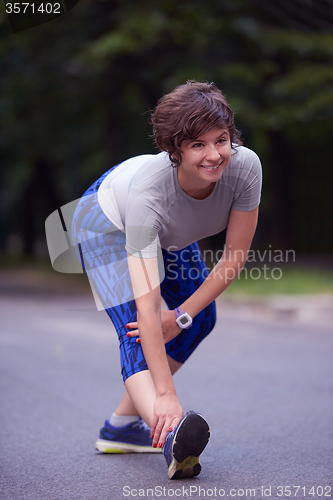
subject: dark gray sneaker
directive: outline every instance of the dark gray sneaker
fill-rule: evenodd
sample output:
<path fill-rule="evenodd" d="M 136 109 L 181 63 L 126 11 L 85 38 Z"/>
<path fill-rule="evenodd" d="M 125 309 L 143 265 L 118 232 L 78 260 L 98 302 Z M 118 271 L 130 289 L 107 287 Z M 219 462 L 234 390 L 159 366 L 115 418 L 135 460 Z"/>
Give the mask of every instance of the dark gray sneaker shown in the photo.
<path fill-rule="evenodd" d="M 208 424 L 201 415 L 193 411 L 189 411 L 184 416 L 177 426 L 168 434 L 164 445 L 163 450 L 168 466 L 168 477 L 171 479 L 177 479 L 188 478 L 196 476 L 201 472 L 201 466 L 199 457 L 209 441 L 210 433 Z"/>

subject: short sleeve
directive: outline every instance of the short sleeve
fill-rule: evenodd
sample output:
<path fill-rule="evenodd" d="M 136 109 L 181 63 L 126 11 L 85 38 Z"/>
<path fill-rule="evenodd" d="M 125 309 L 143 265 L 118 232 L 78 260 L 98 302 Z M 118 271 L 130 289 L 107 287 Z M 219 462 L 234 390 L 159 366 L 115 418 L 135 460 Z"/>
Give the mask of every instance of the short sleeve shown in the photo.
<path fill-rule="evenodd" d="M 160 247 L 160 243 L 158 233 L 154 227 L 133 225 L 127 225 L 126 228 L 126 248 L 127 252 L 134 256 L 141 257 L 145 258 L 156 257 L 158 253 L 158 247 Z"/>
<path fill-rule="evenodd" d="M 161 227 L 160 217 L 157 212 L 153 209 L 149 200 L 145 192 L 140 192 L 135 189 L 136 193 L 132 191 L 127 205 L 126 216 L 126 251 L 132 255 L 146 258 L 155 257 L 159 254 L 160 243 L 158 234 Z"/>
<path fill-rule="evenodd" d="M 234 195 L 234 199 L 232 204 L 232 208 L 239 211 L 250 211 L 255 209 L 260 204 L 262 183 L 262 169 L 260 159 L 253 151 L 246 149 L 246 153 L 240 167 L 239 177 Z"/>

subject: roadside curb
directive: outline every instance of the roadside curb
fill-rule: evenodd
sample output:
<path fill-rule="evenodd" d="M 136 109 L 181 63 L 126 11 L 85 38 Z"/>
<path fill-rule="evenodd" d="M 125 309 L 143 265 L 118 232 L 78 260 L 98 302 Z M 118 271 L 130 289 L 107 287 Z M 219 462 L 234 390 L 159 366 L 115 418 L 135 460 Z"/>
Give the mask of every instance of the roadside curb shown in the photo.
<path fill-rule="evenodd" d="M 232 318 L 244 320 L 260 320 L 284 322 L 305 324 L 307 323 L 328 326 L 332 326 L 333 333 L 333 293 L 323 293 L 322 294 L 276 295 L 263 296 L 235 295 L 222 294 L 217 300 L 219 314 Z M 0 270 L 0 296 L 6 296 L 7 298 L 24 297 L 37 300 L 51 300 L 57 298 L 76 297 L 80 300 L 88 299 L 92 300 L 91 290 L 88 281 L 84 275 L 73 276 L 50 272 L 39 272 L 33 269 L 19 269 Z"/>
<path fill-rule="evenodd" d="M 322 325 L 333 325 L 333 294 L 327 293 L 323 294 L 287 295 L 274 295 L 267 297 L 250 298 L 245 296 L 225 297 L 221 296 L 218 300 L 218 308 L 220 313 L 224 315 L 232 315 L 244 320 L 254 319 L 271 320 L 298 323 L 314 323 Z"/>

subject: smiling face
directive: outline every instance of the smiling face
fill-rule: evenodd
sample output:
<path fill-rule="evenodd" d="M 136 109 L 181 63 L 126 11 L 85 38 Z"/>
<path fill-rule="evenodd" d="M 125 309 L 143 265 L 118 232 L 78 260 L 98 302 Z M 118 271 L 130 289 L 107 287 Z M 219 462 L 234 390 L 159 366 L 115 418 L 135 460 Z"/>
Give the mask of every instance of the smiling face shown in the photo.
<path fill-rule="evenodd" d="M 224 171 L 229 164 L 231 157 L 231 143 L 228 129 L 215 127 L 194 140 L 184 140 L 181 146 L 181 162 L 178 168 L 178 178 L 180 186 L 186 193 L 195 198 L 203 198 L 209 196 L 213 189 L 215 184 L 221 177 Z"/>

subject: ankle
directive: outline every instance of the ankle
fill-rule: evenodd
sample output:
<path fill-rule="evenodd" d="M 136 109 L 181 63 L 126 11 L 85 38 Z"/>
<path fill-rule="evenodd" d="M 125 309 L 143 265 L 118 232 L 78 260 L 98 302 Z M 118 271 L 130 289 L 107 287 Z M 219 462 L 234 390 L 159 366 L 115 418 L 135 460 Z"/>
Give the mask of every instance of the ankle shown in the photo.
<path fill-rule="evenodd" d="M 109 421 L 112 426 L 117 427 L 122 427 L 131 423 L 137 422 L 140 418 L 140 416 L 138 415 L 118 415 L 115 413 L 113 413 L 110 418 Z"/>

